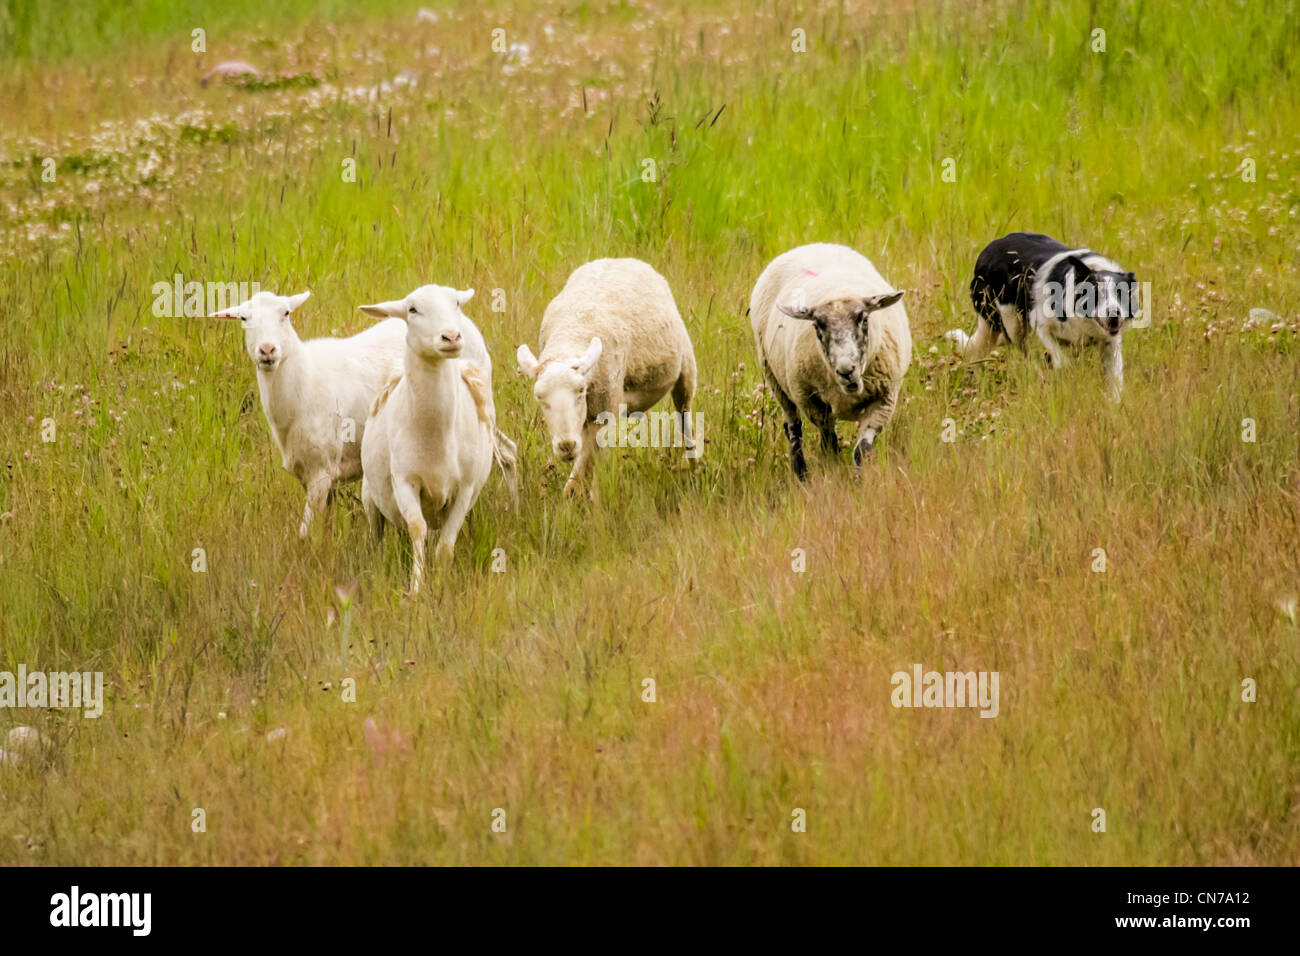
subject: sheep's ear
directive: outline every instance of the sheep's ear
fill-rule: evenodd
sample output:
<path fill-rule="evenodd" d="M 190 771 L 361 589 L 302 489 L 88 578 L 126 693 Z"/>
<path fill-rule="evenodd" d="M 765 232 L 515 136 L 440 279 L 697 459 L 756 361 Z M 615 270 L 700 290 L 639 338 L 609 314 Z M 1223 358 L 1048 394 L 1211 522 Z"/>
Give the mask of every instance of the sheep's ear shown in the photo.
<path fill-rule="evenodd" d="M 522 343 L 517 350 L 516 357 L 521 371 L 529 378 L 535 378 L 539 370 L 539 363 L 527 345 Z"/>
<path fill-rule="evenodd" d="M 461 291 L 456 291 L 455 294 L 458 306 L 462 307 L 472 299 L 476 291 L 473 288 Z"/>
<path fill-rule="evenodd" d="M 226 309 L 211 313 L 209 317 L 245 321 L 251 319 L 251 314 L 245 303 L 237 306 L 233 306 Z"/>
<path fill-rule="evenodd" d="M 806 308 L 793 308 L 784 304 L 778 304 L 778 310 L 789 317 L 796 319 L 807 319 L 810 315 L 810 310 Z"/>
<path fill-rule="evenodd" d="M 601 355 L 603 347 L 601 341 L 598 337 L 593 337 L 587 351 L 577 366 L 577 371 L 584 377 L 588 376 L 598 361 Z"/>
<path fill-rule="evenodd" d="M 360 310 L 373 317 L 399 317 L 404 318 L 406 314 L 405 300 L 394 300 L 375 304 L 358 306 Z"/>
<path fill-rule="evenodd" d="M 312 294 L 310 290 L 288 297 L 289 307 L 290 312 L 294 311 L 306 301 Z"/>
<path fill-rule="evenodd" d="M 868 297 L 863 300 L 863 311 L 867 313 L 887 308 L 899 302 L 904 295 L 904 291 L 896 291 L 891 293 Z"/>

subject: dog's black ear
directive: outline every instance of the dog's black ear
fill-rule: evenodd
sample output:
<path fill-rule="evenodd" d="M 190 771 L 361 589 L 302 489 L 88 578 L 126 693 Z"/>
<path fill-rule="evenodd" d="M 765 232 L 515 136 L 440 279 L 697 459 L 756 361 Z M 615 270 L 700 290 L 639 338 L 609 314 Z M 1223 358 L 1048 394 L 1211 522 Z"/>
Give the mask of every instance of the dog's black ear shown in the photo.
<path fill-rule="evenodd" d="M 1076 282 L 1087 279 L 1091 274 L 1091 269 L 1079 257 L 1071 255 L 1065 258 L 1062 263 L 1062 278 L 1067 271 L 1073 273 Z"/>

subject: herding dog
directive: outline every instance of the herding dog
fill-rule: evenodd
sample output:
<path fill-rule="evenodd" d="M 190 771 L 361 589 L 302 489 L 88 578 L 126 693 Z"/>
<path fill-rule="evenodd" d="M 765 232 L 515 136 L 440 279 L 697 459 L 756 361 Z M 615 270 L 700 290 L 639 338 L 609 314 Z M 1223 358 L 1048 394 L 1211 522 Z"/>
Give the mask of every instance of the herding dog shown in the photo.
<path fill-rule="evenodd" d="M 1031 330 L 1045 346 L 1047 362 L 1054 369 L 1068 364 L 1063 346 L 1100 345 L 1102 367 L 1112 400 L 1119 401 L 1122 389 L 1122 332 L 1133 320 L 1138 307 L 1136 275 L 1089 249 L 1072 249 L 1045 234 L 1015 232 L 990 243 L 978 256 L 970 289 L 978 323 L 973 336 L 956 329 L 945 333 L 967 359 L 978 359 L 997 345 L 1009 342 L 1026 351 Z"/>

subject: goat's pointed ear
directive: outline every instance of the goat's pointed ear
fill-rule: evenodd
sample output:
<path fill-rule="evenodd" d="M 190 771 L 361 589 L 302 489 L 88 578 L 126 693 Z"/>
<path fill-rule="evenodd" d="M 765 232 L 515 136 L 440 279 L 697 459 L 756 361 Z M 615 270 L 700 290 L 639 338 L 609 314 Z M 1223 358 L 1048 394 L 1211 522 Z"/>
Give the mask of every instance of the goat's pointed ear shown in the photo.
<path fill-rule="evenodd" d="M 461 291 L 455 292 L 458 306 L 462 307 L 470 301 L 474 297 L 475 291 L 473 288 Z"/>
<path fill-rule="evenodd" d="M 789 317 L 796 319 L 807 319 L 811 312 L 806 307 L 800 308 L 791 307 L 784 304 L 778 304 L 778 310 Z"/>
<path fill-rule="evenodd" d="M 868 297 L 863 300 L 864 312 L 870 312 L 887 308 L 899 302 L 904 295 L 904 291 L 896 291 L 890 293 Z"/>
<path fill-rule="evenodd" d="M 313 294 L 308 290 L 298 294 L 288 297 L 289 307 L 290 312 L 294 311 L 304 303 Z"/>
<path fill-rule="evenodd" d="M 399 317 L 404 318 L 406 314 L 405 300 L 393 300 L 369 305 L 359 305 L 359 309 L 369 315 L 375 317 Z"/>
<path fill-rule="evenodd" d="M 243 321 L 247 321 L 251 316 L 246 304 L 234 306 L 212 313 L 208 316 L 212 318 L 233 319 Z"/>
<path fill-rule="evenodd" d="M 601 340 L 597 337 L 593 337 L 589 346 L 583 357 L 578 364 L 577 371 L 584 377 L 588 376 L 600 358 L 603 348 Z"/>
<path fill-rule="evenodd" d="M 527 344 L 522 344 L 518 346 L 516 354 L 517 361 L 520 369 L 524 375 L 530 378 L 535 378 L 539 370 L 540 364 L 533 354 Z"/>

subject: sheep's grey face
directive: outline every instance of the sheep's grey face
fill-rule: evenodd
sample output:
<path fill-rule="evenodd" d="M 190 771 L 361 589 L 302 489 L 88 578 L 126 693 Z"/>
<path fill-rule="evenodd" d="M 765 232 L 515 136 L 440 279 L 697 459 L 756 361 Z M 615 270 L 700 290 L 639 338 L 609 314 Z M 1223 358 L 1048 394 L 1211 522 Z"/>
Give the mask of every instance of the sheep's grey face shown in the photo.
<path fill-rule="evenodd" d="M 862 376 L 867 350 L 869 312 L 861 299 L 843 299 L 822 304 L 808 311 L 807 318 L 812 324 L 823 354 L 837 384 L 846 394 L 853 395 L 862 390 Z"/>
<path fill-rule="evenodd" d="M 583 430 L 587 420 L 587 379 L 579 370 L 577 361 L 571 364 L 550 363 L 543 368 L 534 386 L 534 396 L 538 401 L 550 435 L 554 454 L 560 460 L 573 460 L 581 450 Z"/>
<path fill-rule="evenodd" d="M 259 292 L 232 312 L 240 317 L 245 336 L 246 350 L 259 370 L 268 373 L 274 372 L 285 359 L 287 350 L 298 339 L 291 323 L 291 313 L 296 306 L 294 299 L 267 292 Z"/>
<path fill-rule="evenodd" d="M 460 304 L 446 289 L 428 285 L 410 294 L 402 302 L 407 329 L 407 347 L 416 354 L 427 360 L 455 358 L 461 354 L 463 347 Z"/>
<path fill-rule="evenodd" d="M 871 312 L 890 307 L 899 302 L 903 296 L 903 291 L 895 291 L 862 298 L 846 298 L 824 302 L 809 308 L 780 304 L 778 309 L 791 318 L 811 322 L 826 363 L 840 389 L 851 396 L 863 391 L 862 377 L 868 355 L 869 316 Z"/>

